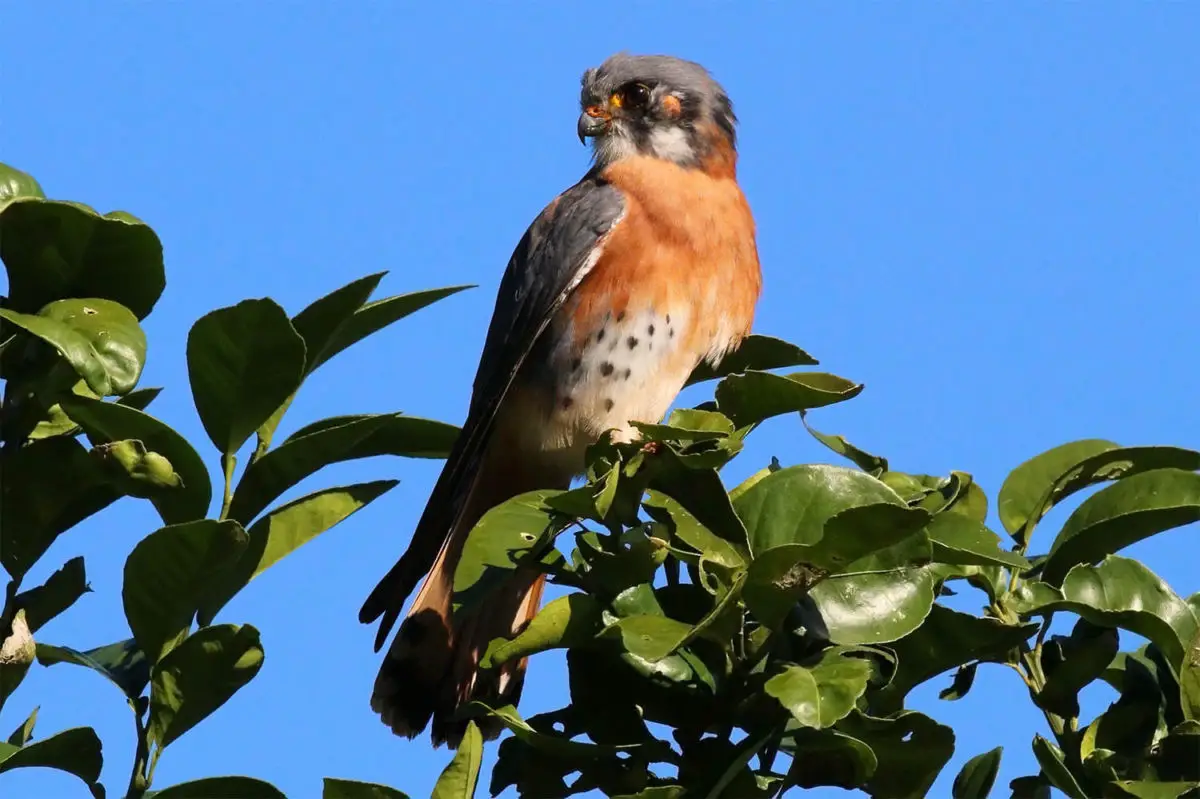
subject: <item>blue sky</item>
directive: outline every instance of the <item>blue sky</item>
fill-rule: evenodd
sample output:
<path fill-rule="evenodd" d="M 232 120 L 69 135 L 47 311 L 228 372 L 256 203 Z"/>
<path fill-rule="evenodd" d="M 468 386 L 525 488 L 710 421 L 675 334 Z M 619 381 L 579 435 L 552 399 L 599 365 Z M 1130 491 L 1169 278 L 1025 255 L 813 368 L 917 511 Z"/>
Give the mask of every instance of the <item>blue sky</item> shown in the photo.
<path fill-rule="evenodd" d="M 188 395 L 184 351 L 188 326 L 203 313 L 248 297 L 271 296 L 291 311 L 363 274 L 390 269 L 380 294 L 465 283 L 479 284 L 339 356 L 311 380 L 284 421 L 282 435 L 325 415 L 398 410 L 460 423 L 501 271 L 521 232 L 548 200 L 583 174 L 588 158 L 574 134 L 579 73 L 616 50 L 671 53 L 704 62 L 726 86 L 741 118 L 741 182 L 757 217 L 765 286 L 755 329 L 805 345 L 830 370 L 867 384 L 860 399 L 810 416 L 816 428 L 846 435 L 909 472 L 971 471 L 993 497 L 1008 469 L 1052 445 L 1084 437 L 1199 447 L 1200 145 L 1200 6 L 1188 3 L 563 3 L 69 3 L 7 4 L 3 13 L 1 160 L 35 174 L 50 196 L 132 211 L 153 225 L 165 243 L 169 287 L 146 325 L 152 346 L 143 384 L 167 386 L 152 410 L 202 447 L 209 447 Z M 322 775 L 380 781 L 426 797 L 448 755 L 389 735 L 366 706 L 378 660 L 370 648 L 374 630 L 355 621 L 359 603 L 405 544 L 440 464 L 378 459 L 331 468 L 299 489 L 397 476 L 396 490 L 267 572 L 224 610 L 224 620 L 256 624 L 268 653 L 261 675 L 224 708 L 169 748 L 159 765 L 155 787 L 212 774 L 248 774 L 271 780 L 291 797 L 317 797 Z M 157 522 L 148 503 L 126 500 L 57 541 L 29 580 L 33 585 L 73 555 L 85 555 L 93 592 L 42 631 L 40 640 L 85 648 L 127 637 L 119 590 L 123 557 Z M 1006 748 L 1000 783 L 1035 770 L 1028 742 L 1043 727 L 1013 673 L 983 668 L 972 694 L 956 704 L 936 701 L 936 687 L 916 694 L 915 706 L 958 729 L 958 753 L 931 796 L 949 796 L 949 781 L 964 759 L 1000 744 Z M 0 719 L 7 731 L 40 701 L 39 732 L 92 724 L 105 742 L 105 783 L 119 796 L 131 765 L 134 728 L 121 696 L 92 673 L 62 666 L 34 670 Z M 785 464 L 829 460 L 793 418 L 769 422 L 730 471 L 734 480 L 777 455 Z M 1200 590 L 1195 528 L 1170 533 L 1132 549 L 1184 594 Z M 535 660 L 522 708 L 527 714 L 556 705 L 565 693 L 561 659 Z M 49 773 L 0 776 L 6 795 L 85 796 L 80 783 Z M 712 387 L 697 387 L 680 402 L 698 403 Z"/>

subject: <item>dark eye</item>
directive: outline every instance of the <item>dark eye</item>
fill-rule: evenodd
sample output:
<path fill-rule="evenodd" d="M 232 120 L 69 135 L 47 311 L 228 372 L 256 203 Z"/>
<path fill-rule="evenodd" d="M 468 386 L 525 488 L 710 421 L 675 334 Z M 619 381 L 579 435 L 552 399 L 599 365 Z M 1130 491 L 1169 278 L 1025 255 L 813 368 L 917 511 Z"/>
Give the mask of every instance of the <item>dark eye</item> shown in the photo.
<path fill-rule="evenodd" d="M 644 108 L 649 103 L 651 91 L 649 87 L 641 83 L 633 83 L 626 86 L 622 93 L 625 106 L 636 109 Z"/>

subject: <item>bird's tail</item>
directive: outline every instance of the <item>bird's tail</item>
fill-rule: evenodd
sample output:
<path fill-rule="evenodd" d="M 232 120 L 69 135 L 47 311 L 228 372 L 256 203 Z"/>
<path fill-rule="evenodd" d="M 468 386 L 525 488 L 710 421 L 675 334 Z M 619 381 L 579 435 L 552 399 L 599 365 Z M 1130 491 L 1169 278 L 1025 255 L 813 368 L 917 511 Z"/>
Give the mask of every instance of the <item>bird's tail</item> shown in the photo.
<path fill-rule="evenodd" d="M 487 509 L 520 491 L 504 491 L 502 496 L 491 496 L 495 492 L 474 490 L 438 553 L 381 665 L 371 699 L 371 706 L 395 734 L 411 738 L 421 733 L 432 719 L 431 737 L 435 746 L 445 742 L 456 749 L 467 724 L 457 713 L 471 701 L 480 700 L 493 707 L 516 703 L 520 696 L 527 660 L 508 662 L 493 671 L 480 671 L 478 664 L 490 641 L 498 637 L 512 637 L 538 612 L 545 575 L 529 569 L 516 570 L 504 584 L 491 591 L 485 601 L 456 615 L 452 614 L 454 573 L 470 530 Z M 475 719 L 486 739 L 495 738 L 501 730 L 497 724 Z"/>

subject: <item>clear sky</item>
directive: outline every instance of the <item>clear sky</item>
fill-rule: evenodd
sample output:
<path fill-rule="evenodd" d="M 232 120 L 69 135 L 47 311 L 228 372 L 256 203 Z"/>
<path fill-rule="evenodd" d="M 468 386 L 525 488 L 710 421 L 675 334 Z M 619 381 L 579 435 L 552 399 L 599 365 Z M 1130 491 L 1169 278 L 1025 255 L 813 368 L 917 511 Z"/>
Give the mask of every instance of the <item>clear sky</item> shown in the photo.
<path fill-rule="evenodd" d="M 1200 5 L 1193 3 L 473 3 L 74 3 L 45 0 L 0 9 L 0 159 L 36 175 L 50 196 L 131 211 L 153 225 L 165 243 L 169 287 L 146 325 L 152 346 L 143 384 L 167 387 L 151 411 L 180 429 L 217 466 L 189 398 L 184 351 L 188 326 L 206 311 L 249 297 L 272 296 L 290 311 L 368 272 L 390 270 L 380 294 L 465 283 L 479 284 L 339 356 L 312 379 L 287 416 L 280 434 L 327 415 L 398 410 L 461 423 L 498 280 L 515 242 L 544 204 L 586 170 L 588 154 L 575 138 L 579 73 L 616 50 L 671 53 L 704 62 L 728 88 L 741 120 L 740 180 L 756 215 L 766 284 L 755 329 L 805 345 L 828 370 L 867 383 L 861 398 L 811 415 L 812 424 L 885 455 L 905 472 L 971 471 L 993 497 L 1008 469 L 1047 447 L 1082 437 L 1200 447 L 1200 314 Z M 380 781 L 426 797 L 448 754 L 390 736 L 366 705 L 378 661 L 356 611 L 367 592 L 404 546 L 439 469 L 438 462 L 377 459 L 331 468 L 291 492 L 391 476 L 403 480 L 390 494 L 275 567 L 225 608 L 223 620 L 256 624 L 268 653 L 261 675 L 214 716 L 167 749 L 155 787 L 212 774 L 248 774 L 271 780 L 291 797 L 317 797 L 322 775 Z M 128 637 L 119 599 L 123 558 L 158 521 L 148 503 L 127 499 L 59 540 L 28 579 L 34 585 L 73 555 L 85 555 L 93 592 L 42 631 L 40 640 L 85 648 Z M 970 696 L 955 704 L 935 700 L 948 675 L 914 696 L 915 706 L 958 729 L 958 752 L 931 796 L 949 796 L 949 780 L 968 756 L 1004 744 L 1001 783 L 1034 770 L 1029 740 L 1044 728 L 1012 672 L 984 667 Z M 40 701 L 39 733 L 92 724 L 105 742 L 105 783 L 120 796 L 132 761 L 132 718 L 119 693 L 85 669 L 36 667 L 0 717 L 6 733 Z M 775 419 L 754 435 L 732 479 L 778 456 L 785 464 L 829 460 L 793 418 Z M 1192 527 L 1132 549 L 1184 594 L 1200 590 L 1200 548 Z M 555 705 L 566 695 L 561 658 L 536 657 L 521 710 L 529 714 Z M 36 772 L 0 776 L 4 796 L 85 796 L 74 779 Z M 692 388 L 680 401 L 701 402 L 712 386 Z M 1101 691 L 1088 702 L 1094 712 L 1110 701 Z"/>

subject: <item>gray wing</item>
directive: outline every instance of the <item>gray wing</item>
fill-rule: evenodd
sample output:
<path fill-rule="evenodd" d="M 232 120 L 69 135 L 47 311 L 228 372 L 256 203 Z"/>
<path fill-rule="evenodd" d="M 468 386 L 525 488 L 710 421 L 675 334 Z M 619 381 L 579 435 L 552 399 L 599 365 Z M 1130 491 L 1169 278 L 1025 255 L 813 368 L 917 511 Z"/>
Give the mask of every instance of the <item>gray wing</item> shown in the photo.
<path fill-rule="evenodd" d="M 406 552 L 366 599 L 358 618 L 365 624 L 383 616 L 374 646 L 379 651 L 407 598 L 432 565 L 458 517 L 490 435 L 496 414 L 516 375 L 551 319 L 594 263 L 593 253 L 624 212 L 625 203 L 619 191 L 592 172 L 545 208 L 523 235 L 510 259 L 500 287 L 476 377 L 468 417 L 440 475 Z"/>

